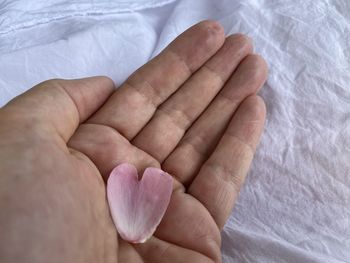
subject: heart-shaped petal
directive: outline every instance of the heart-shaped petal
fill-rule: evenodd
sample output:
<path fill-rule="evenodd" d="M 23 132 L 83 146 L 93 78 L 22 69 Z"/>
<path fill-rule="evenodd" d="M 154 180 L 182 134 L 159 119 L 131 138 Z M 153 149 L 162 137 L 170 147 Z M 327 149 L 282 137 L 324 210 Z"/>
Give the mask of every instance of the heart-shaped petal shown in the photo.
<path fill-rule="evenodd" d="M 109 205 L 113 220 L 120 235 L 125 240 L 134 243 L 143 243 L 153 234 L 160 222 L 165 212 L 170 201 L 172 190 L 173 179 L 170 175 L 160 169 L 156 168 L 150 167 L 145 170 L 140 181 L 138 177 L 137 169 L 132 165 L 125 163 L 114 168 L 109 177 L 107 184 L 107 196 Z"/>

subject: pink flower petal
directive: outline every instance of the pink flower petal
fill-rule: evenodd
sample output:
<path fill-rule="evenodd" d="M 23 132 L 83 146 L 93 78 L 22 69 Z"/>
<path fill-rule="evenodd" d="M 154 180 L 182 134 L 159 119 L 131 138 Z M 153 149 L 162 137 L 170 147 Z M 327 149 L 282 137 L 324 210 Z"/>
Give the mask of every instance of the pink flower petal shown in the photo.
<path fill-rule="evenodd" d="M 152 236 L 160 222 L 165 212 L 170 201 L 172 190 L 173 179 L 170 175 L 160 169 L 150 167 L 145 170 L 141 180 L 138 180 L 138 176 L 136 168 L 132 165 L 125 163 L 114 168 L 109 177 L 107 184 L 107 196 L 113 220 L 120 235 L 123 239 L 133 243 L 142 243 Z"/>

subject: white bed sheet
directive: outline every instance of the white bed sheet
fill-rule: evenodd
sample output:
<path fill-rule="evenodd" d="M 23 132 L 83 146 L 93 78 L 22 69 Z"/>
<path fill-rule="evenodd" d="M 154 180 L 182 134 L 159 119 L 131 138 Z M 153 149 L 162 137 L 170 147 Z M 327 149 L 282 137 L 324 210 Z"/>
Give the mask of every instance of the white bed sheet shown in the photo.
<path fill-rule="evenodd" d="M 350 262 L 350 57 L 350 1 L 332 0 L 248 0 L 192 1 L 188 0 L 138 1 L 44 0 L 1 0 L 0 5 L 0 106 L 35 84 L 49 78 L 74 78 L 95 75 L 106 75 L 120 83 L 133 71 L 159 52 L 176 36 L 193 24 L 203 19 L 217 19 L 223 24 L 227 33 L 244 32 L 254 39 L 256 50 L 267 59 L 270 69 L 269 79 L 261 93 L 267 104 L 268 113 L 265 131 L 251 170 L 232 215 L 223 232 L 223 262 L 310 262 L 331 263 Z"/>

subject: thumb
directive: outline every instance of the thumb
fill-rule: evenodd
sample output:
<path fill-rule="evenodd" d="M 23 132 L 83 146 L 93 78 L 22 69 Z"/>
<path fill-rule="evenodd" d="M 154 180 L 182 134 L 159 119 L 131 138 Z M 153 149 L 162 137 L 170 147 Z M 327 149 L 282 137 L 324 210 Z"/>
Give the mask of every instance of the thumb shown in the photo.
<path fill-rule="evenodd" d="M 62 138 L 67 142 L 74 132 L 80 123 L 87 119 L 91 115 L 101 106 L 114 90 L 114 85 L 113 81 L 106 77 L 93 77 L 84 79 L 70 80 L 60 80 L 62 79 L 49 80 L 39 84 L 11 101 L 1 109 L 0 113 L 6 120 L 6 116 L 11 116 L 11 122 L 14 116 L 16 120 L 31 124 L 42 124 L 51 128 Z"/>

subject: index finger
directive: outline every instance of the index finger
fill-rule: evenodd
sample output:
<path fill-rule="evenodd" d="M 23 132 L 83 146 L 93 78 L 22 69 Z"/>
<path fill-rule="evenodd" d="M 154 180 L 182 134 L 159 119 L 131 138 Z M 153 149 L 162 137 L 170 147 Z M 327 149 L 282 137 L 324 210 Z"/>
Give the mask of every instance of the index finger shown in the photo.
<path fill-rule="evenodd" d="M 225 38 L 223 28 L 217 23 L 213 21 L 204 21 L 190 28 L 173 41 L 167 48 L 151 61 L 136 71 L 111 97 L 107 102 L 89 121 L 90 123 L 106 125 L 113 128 L 130 140 L 136 135 L 151 118 L 158 106 L 170 96 L 205 62 L 219 49 L 224 42 Z"/>

